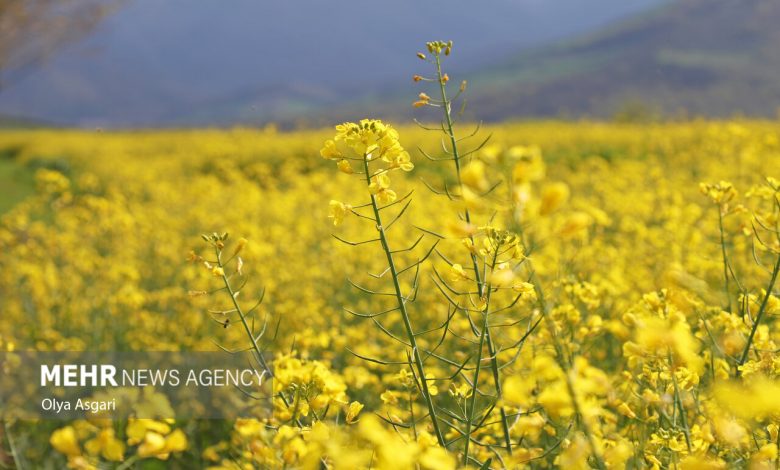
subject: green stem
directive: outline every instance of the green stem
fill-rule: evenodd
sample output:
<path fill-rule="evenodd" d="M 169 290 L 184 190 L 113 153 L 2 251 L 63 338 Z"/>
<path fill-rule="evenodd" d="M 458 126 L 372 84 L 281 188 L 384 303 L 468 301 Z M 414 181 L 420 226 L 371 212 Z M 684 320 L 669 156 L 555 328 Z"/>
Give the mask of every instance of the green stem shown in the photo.
<path fill-rule="evenodd" d="M 409 407 L 410 411 L 411 425 L 414 439 L 416 442 L 418 438 L 418 434 L 415 419 L 416 421 L 414 410 L 414 404 L 411 390 L 409 393 Z"/>
<path fill-rule="evenodd" d="M 675 404 L 678 408 L 683 426 L 683 431 L 688 451 L 691 452 L 692 447 L 691 442 L 690 430 L 687 418 L 687 413 L 684 406 L 673 366 L 671 352 L 669 352 L 668 355 L 669 366 L 673 384 L 675 396 Z"/>
<path fill-rule="evenodd" d="M 728 311 L 732 313 L 732 307 L 730 291 L 730 286 L 728 270 L 728 264 L 729 264 L 727 255 L 723 222 L 722 208 L 718 207 L 720 240 L 723 261 L 724 281 L 724 288 L 728 306 Z"/>
<path fill-rule="evenodd" d="M 741 357 L 738 363 L 738 366 L 742 366 L 747 360 L 754 337 L 758 327 L 764 315 L 770 297 L 780 270 L 780 255 L 779 253 L 774 267 L 770 280 L 760 307 Z M 737 376 L 741 375 L 738 367 L 737 372 Z"/>
<path fill-rule="evenodd" d="M 236 298 L 236 294 L 233 290 L 228 278 L 224 271 L 225 266 L 222 262 L 221 257 L 221 249 L 215 246 L 218 266 L 222 269 L 222 278 L 226 289 L 231 299 L 232 303 L 238 314 L 245 331 L 251 342 L 252 348 L 257 360 L 268 374 L 273 378 L 273 373 L 265 360 L 254 335 L 251 330 L 245 316 L 244 312 Z M 283 392 L 279 392 L 279 396 L 286 407 L 289 409 L 290 404 Z M 294 412 L 293 417 L 297 426 L 302 429 L 303 425 Z"/>
<path fill-rule="evenodd" d="M 385 253 L 395 292 L 396 299 L 402 318 L 408 341 L 412 349 L 412 354 L 420 381 L 421 393 L 426 403 L 435 434 L 440 445 L 446 447 L 444 438 L 440 428 L 434 404 L 430 394 L 427 379 L 417 343 L 400 285 L 398 274 L 395 264 L 392 250 L 390 249 L 385 230 L 382 224 L 381 217 L 375 195 L 371 194 L 370 198 L 380 242 Z M 367 184 L 370 185 L 371 175 L 367 159 L 364 158 L 364 166 Z"/>
<path fill-rule="evenodd" d="M 435 59 L 440 92 L 443 105 L 447 133 L 450 139 L 457 180 L 461 193 L 463 185 L 461 176 L 460 157 L 457 141 L 454 132 L 451 114 L 451 104 L 447 97 L 446 88 L 444 83 L 440 56 L 436 54 Z M 488 326 L 484 331 L 486 341 L 491 359 L 490 364 L 496 390 L 497 399 L 502 400 L 502 390 L 498 360 L 494 343 Z M 501 417 L 505 444 L 508 453 L 512 455 L 512 448 L 507 415 L 504 407 L 500 405 L 499 409 Z M 485 284 L 482 279 L 476 254 L 472 253 L 470 255 L 475 276 L 475 280 L 480 298 L 484 295 Z M 464 208 L 464 218 L 467 224 L 471 223 L 470 210 Z M 473 235 L 468 235 L 473 245 L 474 240 Z"/>
<path fill-rule="evenodd" d="M 490 299 L 492 291 L 490 285 L 488 285 L 485 301 L 485 306 L 483 312 L 483 322 L 477 354 L 475 370 L 472 385 L 472 392 L 471 396 L 468 416 L 466 422 L 464 453 L 464 465 L 468 465 L 469 461 L 469 449 L 471 438 L 471 429 L 476 406 L 476 399 L 478 392 L 478 388 L 479 376 L 481 371 L 482 355 L 489 326 L 488 320 L 489 318 L 489 311 Z M 495 248 L 495 251 L 491 265 L 492 270 L 495 266 L 500 245 Z"/>
<path fill-rule="evenodd" d="M 221 260 L 221 250 L 215 246 L 218 265 L 222 270 L 222 278 L 226 289 L 229 294 L 234 307 L 239 316 L 246 333 L 249 338 L 258 361 L 269 375 L 273 375 L 271 370 L 268 366 L 258 345 L 255 337 L 249 326 L 242 309 L 236 298 L 236 295 L 232 288 L 227 276 L 224 272 L 224 266 Z"/>
<path fill-rule="evenodd" d="M 17 451 L 11 432 L 10 426 L 8 422 L 4 420 L 4 430 L 9 446 L 14 465 L 13 467 L 19 470 L 23 469 L 22 463 Z"/>
<path fill-rule="evenodd" d="M 116 467 L 116 470 L 125 470 L 131 468 L 139 459 L 140 461 L 140 458 L 137 454 L 124 461 L 120 466 Z"/>

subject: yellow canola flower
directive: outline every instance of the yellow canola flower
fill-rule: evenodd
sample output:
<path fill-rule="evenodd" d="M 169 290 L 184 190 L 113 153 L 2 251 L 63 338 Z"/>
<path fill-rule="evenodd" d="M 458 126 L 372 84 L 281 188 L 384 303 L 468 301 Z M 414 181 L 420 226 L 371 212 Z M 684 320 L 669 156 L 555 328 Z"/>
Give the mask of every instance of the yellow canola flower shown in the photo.
<path fill-rule="evenodd" d="M 468 384 L 464 383 L 460 385 L 456 385 L 452 383 L 449 392 L 451 396 L 461 399 L 467 398 L 472 395 L 473 390 Z"/>
<path fill-rule="evenodd" d="M 336 126 L 337 134 L 334 139 L 332 147 L 327 140 L 324 149 L 328 148 L 327 154 L 330 155 L 338 142 L 342 142 L 358 157 L 372 160 L 379 156 L 390 161 L 398 155 L 403 149 L 398 142 L 398 132 L 392 127 L 379 120 L 365 119 L 357 123 L 349 122 Z"/>
<path fill-rule="evenodd" d="M 585 212 L 581 211 L 577 211 L 570 214 L 566 219 L 562 227 L 560 228 L 559 233 L 563 238 L 573 238 L 580 237 L 587 233 L 587 229 L 593 224 L 593 220 L 592 216 Z"/>
<path fill-rule="evenodd" d="M 524 408 L 530 407 L 533 401 L 533 392 L 536 386 L 536 381 L 530 377 L 523 377 L 519 375 L 511 375 L 504 380 L 503 387 L 503 398 L 507 404 Z"/>
<path fill-rule="evenodd" d="M 533 415 L 521 416 L 516 420 L 512 427 L 512 431 L 522 437 L 536 441 L 540 436 L 546 423 L 545 418 L 538 414 L 531 414 Z"/>
<path fill-rule="evenodd" d="M 722 407 L 734 415 L 746 420 L 762 419 L 770 416 L 780 418 L 780 381 L 756 375 L 743 382 L 734 381 L 716 384 L 714 391 L 715 398 Z"/>
<path fill-rule="evenodd" d="M 341 224 L 346 216 L 350 214 L 352 207 L 349 205 L 336 200 L 331 200 L 329 203 L 329 213 L 328 217 L 333 220 L 333 225 L 337 226 Z"/>
<path fill-rule="evenodd" d="M 239 435 L 246 438 L 247 437 L 255 436 L 260 434 L 264 428 L 264 424 L 260 421 L 256 419 L 246 418 L 240 418 L 235 421 L 234 428 L 238 433 Z"/>
<path fill-rule="evenodd" d="M 699 342 L 693 337 L 687 324 L 680 320 L 676 321 L 660 318 L 646 318 L 639 323 L 636 338 L 637 343 L 644 348 L 660 358 L 665 358 L 670 354 L 675 366 L 683 365 L 695 373 L 699 375 L 703 372 L 704 362 L 699 352 Z"/>
<path fill-rule="evenodd" d="M 619 413 L 625 416 L 633 419 L 637 417 L 636 413 L 632 410 L 628 404 L 624 402 L 621 402 L 617 409 Z"/>
<path fill-rule="evenodd" d="M 558 418 L 569 418 L 574 412 L 574 408 L 565 383 L 562 379 L 544 387 L 537 398 L 538 403 L 553 417 Z"/>
<path fill-rule="evenodd" d="M 333 160 L 341 160 L 342 154 L 338 149 L 334 140 L 327 140 L 324 144 L 323 148 L 320 151 L 321 156 L 326 159 Z"/>
<path fill-rule="evenodd" d="M 386 204 L 394 201 L 397 197 L 395 192 L 389 188 L 390 180 L 386 172 L 372 177 L 369 187 L 369 192 L 374 195 L 378 202 L 382 204 Z"/>
<path fill-rule="evenodd" d="M 393 162 L 395 166 L 399 168 L 404 171 L 408 172 L 414 169 L 414 165 L 411 160 L 409 153 L 405 151 L 401 151 L 398 155 Z"/>
<path fill-rule="evenodd" d="M 468 280 L 468 276 L 462 265 L 456 263 L 450 266 L 450 280 L 454 282 Z"/>
<path fill-rule="evenodd" d="M 754 468 L 772 468 L 776 465 L 778 457 L 778 448 L 776 443 L 769 443 L 762 446 L 756 453 L 751 456 L 751 466 Z"/>
<path fill-rule="evenodd" d="M 446 232 L 451 238 L 466 239 L 469 237 L 474 236 L 479 230 L 477 226 L 473 224 L 463 221 L 460 220 L 456 221 L 449 221 L 446 228 Z"/>
<path fill-rule="evenodd" d="M 81 451 L 75 429 L 71 426 L 66 426 L 66 427 L 58 429 L 51 434 L 50 441 L 51 446 L 59 452 L 68 456 L 73 456 L 80 455 Z"/>
<path fill-rule="evenodd" d="M 708 456 L 691 455 L 684 458 L 680 463 L 680 470 L 725 470 L 727 467 L 726 463 L 721 459 L 716 457 Z"/>
<path fill-rule="evenodd" d="M 491 272 L 488 280 L 493 287 L 514 287 L 521 284 L 515 283 L 516 276 L 512 268 L 506 265 L 501 265 L 496 267 L 496 269 Z"/>
<path fill-rule="evenodd" d="M 168 434 L 171 430 L 170 425 L 162 421 L 150 419 L 132 419 L 128 424 L 126 431 L 128 444 L 132 445 L 136 445 L 143 441 L 148 431 L 149 432 L 154 432 L 158 434 Z"/>
<path fill-rule="evenodd" d="M 705 183 L 703 182 L 699 185 L 701 193 L 708 197 L 713 203 L 720 205 L 727 203 L 737 197 L 737 192 L 732 183 L 725 181 L 721 181 L 718 183 Z"/>
<path fill-rule="evenodd" d="M 624 439 L 621 439 L 616 442 L 610 442 L 611 445 L 604 450 L 603 456 L 609 468 L 626 468 L 626 462 L 634 456 L 635 450 L 634 446 Z"/>
<path fill-rule="evenodd" d="M 390 179 L 386 173 L 382 173 L 371 178 L 371 182 L 369 186 L 369 193 L 377 195 L 381 190 L 389 188 L 390 183 Z"/>
<path fill-rule="evenodd" d="M 510 161 L 515 162 L 512 172 L 512 176 L 513 180 L 516 185 L 536 181 L 543 179 L 546 173 L 546 167 L 542 158 L 542 153 L 540 147 L 513 146 L 506 151 L 506 158 Z"/>
<path fill-rule="evenodd" d="M 353 401 L 348 405 L 346 415 L 346 422 L 350 424 L 356 422 L 358 416 L 361 411 L 364 407 L 364 405 L 356 401 Z"/>
<path fill-rule="evenodd" d="M 528 300 L 536 300 L 537 296 L 536 290 L 534 285 L 528 282 L 524 282 L 515 283 L 512 287 L 514 291 L 520 294 Z"/>
<path fill-rule="evenodd" d="M 242 237 L 238 241 L 235 247 L 233 252 L 233 256 L 239 255 L 246 245 L 247 245 L 248 241 L 247 239 Z"/>
<path fill-rule="evenodd" d="M 344 159 L 343 159 L 338 162 L 337 166 L 339 170 L 343 173 L 348 174 L 352 174 L 355 172 L 354 171 L 350 164 L 348 160 Z"/>
<path fill-rule="evenodd" d="M 372 460 L 372 468 L 389 470 L 399 468 L 414 468 L 418 467 L 425 470 L 446 470 L 456 468 L 456 460 L 450 453 L 434 444 L 435 440 L 425 434 L 420 435 L 417 442 L 406 442 L 396 434 L 387 430 L 375 416 L 367 416 L 360 420 L 358 427 L 360 438 L 370 442 L 373 446 L 375 456 Z"/>
<path fill-rule="evenodd" d="M 560 182 L 544 185 L 541 192 L 541 205 L 539 210 L 541 215 L 548 215 L 556 210 L 566 203 L 569 198 L 570 192 L 568 185 L 567 184 Z"/>
<path fill-rule="evenodd" d="M 112 461 L 121 461 L 124 459 L 125 445 L 121 440 L 117 439 L 113 428 L 105 428 L 100 431 L 96 437 L 90 440 L 85 443 L 85 450 L 92 455 L 100 455 L 107 460 Z"/>
<path fill-rule="evenodd" d="M 574 438 L 560 455 L 555 459 L 555 464 L 560 468 L 575 470 L 588 470 L 592 467 L 588 463 L 590 452 L 586 437 L 581 433 L 577 433 Z"/>
<path fill-rule="evenodd" d="M 176 429 L 168 435 L 164 436 L 158 433 L 151 431 L 146 432 L 144 439 L 138 449 L 138 455 L 143 458 L 148 457 L 154 457 L 163 460 L 167 460 L 172 452 L 181 452 L 187 449 L 187 439 L 184 433 L 180 429 Z"/>
<path fill-rule="evenodd" d="M 486 176 L 486 171 L 485 164 L 479 160 L 473 160 L 465 166 L 461 172 L 461 180 L 464 184 L 477 191 L 486 191 L 489 187 L 489 183 Z"/>
<path fill-rule="evenodd" d="M 516 350 L 503 349 L 523 336 L 542 314 L 541 307 L 531 302 L 490 316 L 514 450 L 511 457 L 502 449 L 499 403 L 473 438 L 491 447 L 473 446 L 471 456 L 482 462 L 498 453 L 491 465 L 523 468 L 552 464 L 557 456 L 569 448 L 581 421 L 565 416 L 567 405 L 540 393 L 565 379 L 552 360 L 535 360 L 535 356 L 554 355 L 552 340 L 557 338 L 573 362 L 579 355 L 606 371 L 611 385 L 606 396 L 596 378 L 573 377 L 585 423 L 589 424 L 608 468 L 621 468 L 618 436 L 626 436 L 635 447 L 628 464 L 658 468 L 763 468 L 777 439 L 773 404 L 765 396 L 777 395 L 774 384 L 780 371 L 776 284 L 738 380 L 733 358 L 740 358 L 764 295 L 778 243 L 772 230 L 778 222 L 776 172 L 780 143 L 776 122 L 741 122 L 737 134 L 729 123 L 696 122 L 614 126 L 607 123 L 513 123 L 491 126 L 495 142 L 473 155 L 486 165 L 485 180 L 497 182 L 499 173 L 509 177 L 486 199 L 473 187 L 465 198 L 479 200 L 470 216 L 477 226 L 459 221 L 465 204 L 428 194 L 420 178 L 406 176 L 416 153 L 399 149 L 398 134 L 369 122 L 343 128 L 343 137 L 316 130 L 272 133 L 255 130 L 113 133 L 52 130 L 8 131 L 0 134 L 0 153 L 12 149 L 8 162 L 32 173 L 36 168 L 50 168 L 38 178 L 39 192 L 5 210 L 0 218 L 0 296 L 5 327 L 0 331 L 0 349 L 117 350 L 210 349 L 215 332 L 206 314 L 192 317 L 193 303 L 199 309 L 215 306 L 221 297 L 203 296 L 217 286 L 195 253 L 189 266 L 178 260 L 195 227 L 209 230 L 221 219 L 231 231 L 256 241 L 246 255 L 263 279 L 250 279 L 249 286 L 268 288 L 267 309 L 273 326 L 280 317 L 278 345 L 293 345 L 301 364 L 276 357 L 286 397 L 301 403 L 297 413 L 305 429 L 277 446 L 271 441 L 295 410 L 276 400 L 267 421 L 238 424 L 224 437 L 225 449 L 213 449 L 211 463 L 222 468 L 304 468 L 325 462 L 334 468 L 379 467 L 357 425 L 345 426 L 346 407 L 357 397 L 367 405 L 357 416 L 360 423 L 376 411 L 402 423 L 425 415 L 422 396 L 401 385 L 387 371 L 354 358 L 346 349 L 395 362 L 404 360 L 403 348 L 365 321 L 346 321 L 335 305 L 347 305 L 359 313 L 388 309 L 384 298 L 363 298 L 333 287 L 360 263 L 373 273 L 383 272 L 370 244 L 358 250 L 321 250 L 332 228 L 309 216 L 331 199 L 363 204 L 368 200 L 364 163 L 370 174 L 387 173 L 392 182 L 386 189 L 415 189 L 415 203 L 392 234 L 395 250 L 411 246 L 420 234 L 412 225 L 446 236 L 435 249 L 448 259 L 441 273 L 447 278 L 453 263 L 459 263 L 474 279 L 457 286 L 473 293 L 475 281 L 470 255 L 476 255 L 481 269 L 489 249 L 479 228 L 487 222 L 522 230 L 529 260 L 511 258 L 516 277 L 510 286 L 531 294 L 534 286 L 522 285 L 533 268 L 550 307 L 554 337 L 543 321 Z M 65 424 L 51 428 L 51 467 L 110 467 L 120 452 L 98 425 Z M 422 332 L 441 326 L 449 313 L 430 282 L 422 282 L 412 313 Z M 728 263 L 739 283 L 730 277 L 731 308 L 727 308 L 717 212 L 712 211 L 710 196 L 747 210 L 724 219 L 723 229 Z M 172 424 L 164 421 L 148 426 L 132 423 L 113 437 L 128 435 L 124 442 L 126 457 L 137 455 L 148 431 L 166 437 Z M 452 335 L 434 353 L 473 369 L 475 346 Z M 470 390 L 459 379 L 438 381 L 437 407 L 460 406 Z M 415 454 L 413 466 L 420 465 L 429 438 L 398 426 L 403 451 Z M 485 359 L 476 408 L 487 412 L 496 388 Z M 399 128 L 409 149 L 431 146 L 431 136 L 410 126 Z M 398 252 L 398 266 L 407 266 L 423 255 L 436 238 L 428 233 L 414 252 Z M 699 181 L 730 181 L 753 190 L 743 198 L 725 184 L 699 194 Z M 452 334 L 471 339 L 470 320 L 459 311 L 449 324 Z M 371 240 L 374 227 L 368 222 L 346 227 L 350 240 Z M 490 312 L 507 305 L 517 295 L 510 288 L 494 291 Z M 453 368 L 429 356 L 425 365 L 439 378 L 450 377 Z M 554 158 L 535 166 L 528 136 Z M 393 311 L 378 320 L 394 335 L 401 331 L 399 317 Z M 217 332 L 231 346 L 242 346 L 239 327 Z M 425 162 L 423 178 L 435 184 L 444 167 Z M 324 413 L 328 436 L 315 443 L 309 436 L 323 431 L 310 424 Z M 464 438 L 444 427 L 456 459 Z M 637 300 L 644 293 L 668 287 L 666 299 Z M 680 407 L 687 415 L 693 455 L 688 455 Z M 387 293 L 387 278 L 359 280 Z M 421 336 L 422 347 L 429 351 L 436 344 L 434 331 Z M 481 302 L 474 293 L 454 300 L 468 306 Z M 462 398 L 442 397 L 455 381 Z M 412 292 L 413 272 L 402 279 L 404 293 Z M 357 174 L 353 181 L 342 176 L 347 161 Z M 430 278 L 430 262 L 421 266 L 420 280 Z M 197 457 L 189 454 L 171 465 L 185 465 Z M 37 458 L 45 449 L 24 448 Z M 390 433 L 397 433 L 387 422 L 378 424 Z"/>
<path fill-rule="evenodd" d="M 35 181 L 39 191 L 45 194 L 56 194 L 63 193 L 69 190 L 71 186 L 70 180 L 59 171 L 46 169 L 38 169 L 35 174 Z"/>
<path fill-rule="evenodd" d="M 398 405 L 398 393 L 394 391 L 390 390 L 385 390 L 380 396 L 381 401 L 387 405 Z"/>

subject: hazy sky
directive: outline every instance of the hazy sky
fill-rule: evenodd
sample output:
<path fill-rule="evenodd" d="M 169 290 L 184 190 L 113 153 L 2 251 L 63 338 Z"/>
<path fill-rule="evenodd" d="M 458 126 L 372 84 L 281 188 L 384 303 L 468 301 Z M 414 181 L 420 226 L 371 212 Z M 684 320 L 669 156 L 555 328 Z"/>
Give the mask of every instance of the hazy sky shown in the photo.
<path fill-rule="evenodd" d="M 379 90 L 408 79 L 418 66 L 413 54 L 429 39 L 453 39 L 457 45 L 455 67 L 470 68 L 497 61 L 528 47 L 587 31 L 663 2 L 659 0 L 497 0 L 482 3 L 471 0 L 396 0 L 392 2 L 320 0 L 273 1 L 253 0 L 131 0 L 85 39 L 66 48 L 42 67 L 12 81 L 12 85 L 0 93 L 0 114 L 20 115 L 68 123 L 152 123 L 169 120 L 190 109 L 252 99 L 261 104 L 277 99 L 302 100 Z"/>

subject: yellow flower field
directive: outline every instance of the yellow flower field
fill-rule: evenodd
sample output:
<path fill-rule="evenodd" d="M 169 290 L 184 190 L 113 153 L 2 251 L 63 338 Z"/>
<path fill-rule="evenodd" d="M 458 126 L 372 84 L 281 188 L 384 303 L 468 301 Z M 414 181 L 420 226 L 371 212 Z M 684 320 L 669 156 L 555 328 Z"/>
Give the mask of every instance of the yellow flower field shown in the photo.
<path fill-rule="evenodd" d="M 266 294 L 255 314 L 279 330 L 262 338 L 261 348 L 271 357 L 278 400 L 272 417 L 218 423 L 159 421 L 48 423 L 5 422 L 5 434 L 17 436 L 15 453 L 55 468 L 115 468 L 123 461 L 154 468 L 154 460 L 177 468 L 451 468 L 467 464 L 473 467 L 652 468 L 774 468 L 778 461 L 779 383 L 777 269 L 780 147 L 777 122 L 678 122 L 648 125 L 540 122 L 488 126 L 460 146 L 467 150 L 492 133 L 491 141 L 463 160 L 459 186 L 449 161 L 431 162 L 415 149 L 441 156 L 440 134 L 409 126 L 369 131 L 394 153 L 381 177 L 358 176 L 362 159 L 347 160 L 343 142 L 360 157 L 375 151 L 360 144 L 362 128 L 318 131 L 234 130 L 93 133 L 85 131 L 5 131 L 0 134 L 0 151 L 16 165 L 34 171 L 36 191 L 0 218 L 1 346 L 7 350 L 216 350 L 215 341 L 227 347 L 247 347 L 247 335 L 234 318 L 228 326 L 207 311 L 226 307 L 231 297 L 211 292 L 236 266 L 203 268 L 213 249 L 239 252 L 246 284 L 238 299 L 248 307 L 264 287 Z M 340 242 L 377 239 L 378 224 L 362 206 L 371 196 L 387 209 L 382 229 L 401 273 L 389 277 L 386 254 L 378 241 L 352 246 Z M 392 280 L 398 278 L 405 314 L 398 310 Z M 410 347 L 404 316 L 413 325 L 416 350 Z M 407 201 L 412 201 L 397 222 L 387 226 Z"/>

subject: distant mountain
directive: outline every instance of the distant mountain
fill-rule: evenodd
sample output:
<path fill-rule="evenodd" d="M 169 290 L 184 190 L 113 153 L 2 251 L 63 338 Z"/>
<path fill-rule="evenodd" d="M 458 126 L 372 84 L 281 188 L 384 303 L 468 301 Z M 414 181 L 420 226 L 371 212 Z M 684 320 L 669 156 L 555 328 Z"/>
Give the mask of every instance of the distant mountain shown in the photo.
<path fill-rule="evenodd" d="M 355 0 L 299 0 L 279 2 L 252 0 L 126 0 L 124 6 L 82 41 L 68 47 L 40 67 L 20 74 L 6 71 L 0 78 L 0 115 L 17 116 L 66 125 L 105 126 L 211 125 L 276 120 L 326 120 L 341 103 L 382 103 L 381 110 L 392 108 L 392 103 L 407 103 L 414 91 L 409 79 L 422 65 L 413 57 L 427 39 L 454 39 L 458 48 L 453 71 L 478 70 L 527 49 L 598 29 L 617 19 L 628 17 L 664 2 L 660 0 L 495 0 L 485 3 L 462 0 L 398 0 L 384 4 Z M 521 61 L 498 69 L 484 80 L 498 88 L 505 76 L 512 84 L 510 89 L 528 82 L 516 81 L 516 70 L 526 70 Z M 503 108 L 487 101 L 492 115 L 515 114 L 524 108 Z"/>
<path fill-rule="evenodd" d="M 88 37 L 24 77 L 2 77 L 13 85 L 0 91 L 0 115 L 28 118 L 56 124 L 91 126 L 178 126 L 276 122 L 318 125 L 370 115 L 408 120 L 412 113 L 410 104 L 419 89 L 409 77 L 426 69 L 413 55 L 431 38 L 453 38 L 457 53 L 447 62 L 452 78 L 469 80 L 469 117 L 490 120 L 521 117 L 617 117 L 629 119 L 684 115 L 725 116 L 738 115 L 777 116 L 780 102 L 780 0 L 496 0 L 487 4 L 462 0 L 400 0 L 379 10 L 374 2 L 305 0 L 286 2 L 199 0 L 127 0 L 127 5 Z"/>
<path fill-rule="evenodd" d="M 742 114 L 777 117 L 780 106 L 780 0 L 680 0 L 593 34 L 521 54 L 470 77 L 473 84 L 471 99 L 479 117 L 491 120 L 520 116 L 596 116 L 600 117 L 650 115 L 679 115 L 730 116 Z"/>

